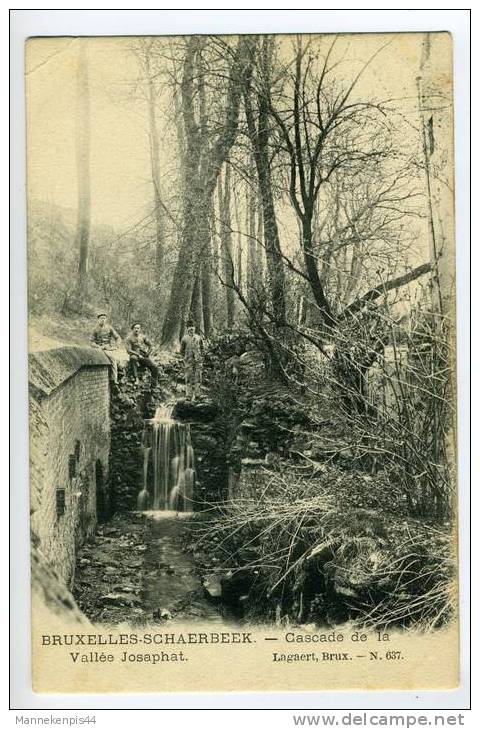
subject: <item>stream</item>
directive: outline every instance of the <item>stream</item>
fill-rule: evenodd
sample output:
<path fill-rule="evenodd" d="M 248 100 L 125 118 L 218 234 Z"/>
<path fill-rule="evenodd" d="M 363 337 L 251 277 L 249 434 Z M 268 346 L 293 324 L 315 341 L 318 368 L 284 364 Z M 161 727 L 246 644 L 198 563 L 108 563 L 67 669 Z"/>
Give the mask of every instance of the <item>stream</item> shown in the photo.
<path fill-rule="evenodd" d="M 132 624 L 207 621 L 211 623 L 225 623 L 227 616 L 219 601 L 217 584 L 205 583 L 206 556 L 189 550 L 189 530 L 194 516 L 195 456 L 192 444 L 189 422 L 175 419 L 172 415 L 176 400 L 157 405 L 154 417 L 145 420 L 140 445 L 136 511 L 119 512 L 107 523 L 98 525 L 92 538 L 79 550 L 73 592 L 80 609 L 94 622 L 117 624 L 125 622 Z"/>
<path fill-rule="evenodd" d="M 219 606 L 208 599 L 202 586 L 200 570 L 193 557 L 183 548 L 190 515 L 168 511 L 151 511 L 142 513 L 134 512 L 118 515 L 107 524 L 99 526 L 93 538 L 80 550 L 75 578 L 74 595 L 79 606 L 90 620 L 107 624 L 159 622 L 165 624 L 199 622 L 226 624 L 228 618 Z"/>

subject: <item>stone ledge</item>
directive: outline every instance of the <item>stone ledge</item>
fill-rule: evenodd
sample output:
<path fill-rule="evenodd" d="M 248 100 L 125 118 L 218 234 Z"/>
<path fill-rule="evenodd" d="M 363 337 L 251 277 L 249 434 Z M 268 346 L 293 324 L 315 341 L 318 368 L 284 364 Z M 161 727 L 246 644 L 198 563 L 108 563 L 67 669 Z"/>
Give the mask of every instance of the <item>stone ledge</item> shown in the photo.
<path fill-rule="evenodd" d="M 243 469 L 243 467 L 252 468 L 258 468 L 262 467 L 265 470 L 269 470 L 264 458 L 256 458 L 246 457 L 241 459 L 241 465 Z"/>
<path fill-rule="evenodd" d="M 36 396 L 48 396 L 64 382 L 74 375 L 81 368 L 88 367 L 109 366 L 109 360 L 102 350 L 91 347 L 83 347 L 72 345 L 67 345 L 42 351 L 37 351 L 29 353 L 29 385 Z"/>
<path fill-rule="evenodd" d="M 172 415 L 173 418 L 181 420 L 186 420 L 202 422 L 210 422 L 217 416 L 217 409 L 211 401 L 203 400 L 193 402 L 180 399 L 175 402 L 175 404 Z"/>

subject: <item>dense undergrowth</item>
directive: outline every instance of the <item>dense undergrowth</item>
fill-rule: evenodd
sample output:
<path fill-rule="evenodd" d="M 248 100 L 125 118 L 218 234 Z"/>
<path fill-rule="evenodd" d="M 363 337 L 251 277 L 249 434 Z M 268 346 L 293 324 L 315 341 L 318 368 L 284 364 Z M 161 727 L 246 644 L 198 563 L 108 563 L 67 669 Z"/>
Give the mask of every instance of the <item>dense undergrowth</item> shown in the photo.
<path fill-rule="evenodd" d="M 299 623 L 335 624 L 350 620 L 369 626 L 416 626 L 428 629 L 441 626 L 451 618 L 454 608 L 452 588 L 454 564 L 450 531 L 447 524 L 443 528 L 408 518 L 402 503 L 390 503 L 391 511 L 384 508 L 388 500 L 387 485 L 379 479 L 365 480 L 361 475 L 342 472 L 334 466 L 320 476 L 306 481 L 278 471 L 272 472 L 268 488 L 260 500 L 237 500 L 217 509 L 210 518 L 195 525 L 193 550 L 208 550 L 211 563 L 221 579 L 225 596 L 246 620 L 286 620 Z"/>
<path fill-rule="evenodd" d="M 357 447 L 355 432 L 342 409 L 322 401 L 286 388 L 273 387 L 264 376 L 261 361 L 245 355 L 243 369 L 239 353 L 248 344 L 231 339 L 215 344 L 210 353 L 210 393 L 232 429 L 230 440 L 238 459 L 231 458 L 231 469 L 254 448 L 258 460 L 257 473 L 267 485 L 253 500 L 234 493 L 231 501 L 213 504 L 208 516 L 195 524 L 190 549 L 205 556 L 205 572 L 216 575 L 221 584 L 224 599 L 246 620 L 335 625 L 349 620 L 370 627 L 400 626 L 433 629 L 443 626 L 455 613 L 454 577 L 455 560 L 451 520 L 426 514 L 419 518 L 412 512 L 412 502 L 403 484 L 377 459 L 373 469 L 363 456 L 364 444 Z M 232 382 L 232 361 L 238 372 Z M 241 435 L 246 426 L 247 438 Z"/>

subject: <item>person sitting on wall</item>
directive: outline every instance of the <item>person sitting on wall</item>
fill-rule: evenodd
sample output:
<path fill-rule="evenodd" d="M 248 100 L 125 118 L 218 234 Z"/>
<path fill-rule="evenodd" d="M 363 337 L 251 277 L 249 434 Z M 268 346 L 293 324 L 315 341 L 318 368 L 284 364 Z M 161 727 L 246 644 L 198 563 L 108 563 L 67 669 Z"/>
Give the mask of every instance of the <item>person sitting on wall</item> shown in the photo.
<path fill-rule="evenodd" d="M 138 367 L 144 367 L 150 370 L 152 378 L 152 384 L 156 383 L 158 376 L 158 368 L 153 361 L 150 356 L 153 346 L 151 342 L 141 331 L 141 324 L 137 322 L 132 325 L 130 333 L 125 340 L 125 348 L 130 357 L 130 367 L 135 380 L 135 384 L 138 384 Z"/>
<path fill-rule="evenodd" d="M 104 313 L 99 313 L 97 317 L 97 325 L 94 329 L 90 337 L 91 346 L 102 349 L 105 353 L 111 363 L 111 377 L 114 384 L 118 384 L 118 366 L 116 358 L 111 352 L 117 349 L 121 338 L 112 325 L 107 322 L 107 315 Z"/>
<path fill-rule="evenodd" d="M 200 390 L 202 378 L 203 354 L 203 341 L 201 337 L 195 333 L 195 323 L 190 319 L 187 323 L 187 331 L 181 342 L 181 356 L 183 357 L 185 372 L 186 394 L 186 400 L 194 402 L 200 395 Z"/>

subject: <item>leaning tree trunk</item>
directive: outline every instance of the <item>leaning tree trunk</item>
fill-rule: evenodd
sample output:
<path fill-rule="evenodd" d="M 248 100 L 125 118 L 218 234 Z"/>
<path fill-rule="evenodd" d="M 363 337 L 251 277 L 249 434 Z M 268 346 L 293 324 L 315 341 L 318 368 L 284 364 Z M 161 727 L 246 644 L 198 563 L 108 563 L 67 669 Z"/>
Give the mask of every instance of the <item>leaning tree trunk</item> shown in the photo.
<path fill-rule="evenodd" d="M 196 252 L 198 241 L 196 227 L 198 223 L 196 202 L 195 198 L 200 192 L 194 183 L 197 176 L 192 176 L 189 183 L 185 185 L 183 208 L 183 226 L 179 254 L 173 276 L 169 302 L 163 325 L 162 336 L 162 345 L 166 348 L 174 348 L 178 343 L 182 326 L 191 306 L 193 290 L 197 274 L 197 261 Z M 194 173 L 191 155 L 190 162 L 186 164 L 187 173 L 190 168 Z"/>
<path fill-rule="evenodd" d="M 178 343 L 181 330 L 185 319 L 191 307 L 193 289 L 196 277 L 195 256 L 197 245 L 196 224 L 196 210 L 198 203 L 198 170 L 201 148 L 198 128 L 195 117 L 193 76 L 194 78 L 194 64 L 197 47 L 196 38 L 191 38 L 187 44 L 183 66 L 183 75 L 181 85 L 181 107 L 184 130 L 183 138 L 185 147 L 183 170 L 183 198 L 182 202 L 183 216 L 182 233 L 178 257 L 173 276 L 169 301 L 162 329 L 162 345 L 166 348 L 174 348 Z"/>
<path fill-rule="evenodd" d="M 197 123 L 195 102 L 199 84 L 198 67 L 195 62 L 197 54 L 201 52 L 205 40 L 194 36 L 187 41 L 181 86 L 182 108 L 186 144 L 183 210 L 183 236 L 173 278 L 171 292 L 162 333 L 162 344 L 166 349 L 177 346 L 182 323 L 189 310 L 194 285 L 210 235 L 209 213 L 220 169 L 227 158 L 236 137 L 242 84 L 241 80 L 250 62 L 245 39 L 241 38 L 238 42 L 230 70 L 227 92 L 225 118 L 223 124 L 211 143 Z"/>
<path fill-rule="evenodd" d="M 79 253 L 77 283 L 76 293 L 78 306 L 82 309 L 88 294 L 88 286 L 87 275 L 90 228 L 90 105 L 88 71 L 85 39 L 79 39 L 79 52 L 77 76 L 76 125 L 76 152 L 77 174 L 78 203 L 77 220 L 77 242 Z"/>

